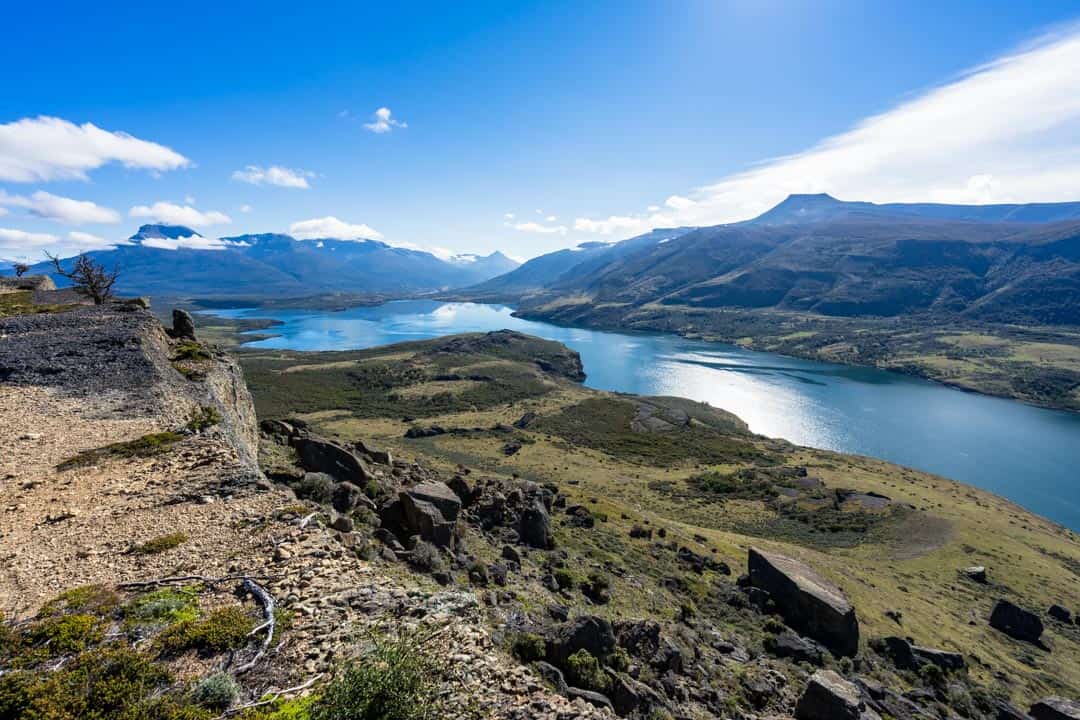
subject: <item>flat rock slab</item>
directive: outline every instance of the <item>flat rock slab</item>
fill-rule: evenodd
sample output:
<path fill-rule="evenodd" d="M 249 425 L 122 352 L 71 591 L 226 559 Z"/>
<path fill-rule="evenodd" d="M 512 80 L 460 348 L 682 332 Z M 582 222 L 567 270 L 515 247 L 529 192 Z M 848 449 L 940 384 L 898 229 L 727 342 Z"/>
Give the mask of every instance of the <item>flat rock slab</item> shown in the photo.
<path fill-rule="evenodd" d="M 748 561 L 750 582 L 751 586 L 767 591 L 788 624 L 797 630 L 823 644 L 835 654 L 842 656 L 854 656 L 858 650 L 859 628 L 854 608 L 841 590 L 804 563 L 786 556 L 750 547 Z"/>
<path fill-rule="evenodd" d="M 866 708 L 856 686 L 832 670 L 819 670 L 811 677 L 803 694 L 796 705 L 795 716 L 798 720 L 864 720 L 877 715 Z"/>
<path fill-rule="evenodd" d="M 1080 720 L 1080 702 L 1074 701 L 1059 697 L 1047 697 L 1035 703 L 1028 713 L 1036 720 Z"/>
<path fill-rule="evenodd" d="M 455 492 L 447 485 L 441 482 L 425 482 L 408 489 L 407 493 L 417 500 L 430 503 L 439 509 L 444 519 L 449 522 L 455 522 L 461 507 L 461 500 Z"/>

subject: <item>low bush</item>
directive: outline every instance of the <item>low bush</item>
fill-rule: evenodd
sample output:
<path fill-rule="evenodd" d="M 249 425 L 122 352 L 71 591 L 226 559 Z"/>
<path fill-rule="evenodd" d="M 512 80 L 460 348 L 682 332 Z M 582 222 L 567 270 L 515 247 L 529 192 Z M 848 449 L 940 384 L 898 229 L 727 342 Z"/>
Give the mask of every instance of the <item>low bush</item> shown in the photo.
<path fill-rule="evenodd" d="M 420 541 L 415 546 L 409 559 L 410 564 L 418 568 L 429 572 L 441 569 L 444 564 L 442 555 L 437 547 L 430 543 L 425 541 Z"/>
<path fill-rule="evenodd" d="M 186 428 L 191 431 L 197 433 L 214 426 L 220 423 L 223 419 L 219 411 L 214 406 L 201 406 L 193 412 L 186 425 Z"/>
<path fill-rule="evenodd" d="M 150 457 L 167 451 L 174 444 L 184 439 L 184 436 L 175 432 L 168 431 L 157 433 L 152 433 L 130 441 L 113 444 L 91 450 L 81 452 L 75 456 L 60 463 L 56 468 L 60 471 L 93 465 L 112 457 Z"/>
<path fill-rule="evenodd" d="M 188 535 L 182 532 L 175 532 L 153 538 L 141 544 L 136 545 L 133 549 L 135 553 L 148 555 L 161 553 L 179 546 L 189 539 Z"/>
<path fill-rule="evenodd" d="M 511 647 L 514 656 L 526 663 L 544 659 L 546 655 L 546 642 L 542 636 L 532 633 L 527 633 L 523 632 L 514 636 Z"/>
<path fill-rule="evenodd" d="M 91 645 L 100 642 L 104 636 L 104 630 L 98 618 L 85 614 L 71 614 L 45 618 L 31 625 L 26 634 L 26 642 L 31 645 L 46 648 L 51 655 L 58 655 L 82 651 Z"/>
<path fill-rule="evenodd" d="M 185 621 L 194 621 L 197 617 L 196 592 L 190 589 L 164 588 L 137 597 L 123 607 L 123 612 L 126 623 L 130 625 L 149 624 L 168 624 Z"/>
<path fill-rule="evenodd" d="M 610 682 L 597 659 L 585 649 L 581 649 L 569 656 L 566 662 L 566 678 L 570 685 L 581 688 L 602 692 L 607 690 Z"/>
<path fill-rule="evenodd" d="M 414 634 L 406 633 L 395 637 L 376 635 L 367 650 L 359 660 L 346 666 L 326 688 L 320 699 L 311 707 L 311 720 L 426 720 L 435 716 L 435 704 L 439 666 L 423 647 L 424 641 Z"/>
<path fill-rule="evenodd" d="M 239 695 L 239 688 L 236 682 L 228 673 L 219 672 L 202 679 L 196 683 L 191 692 L 192 701 L 199 706 L 214 710 L 223 711 L 229 708 L 237 699 Z"/>
<path fill-rule="evenodd" d="M 195 361 L 210 360 L 212 356 L 203 345 L 196 341 L 183 341 L 176 346 L 172 360 L 190 360 Z"/>
<path fill-rule="evenodd" d="M 162 654 L 175 654 L 194 649 L 206 655 L 238 648 L 247 644 L 248 635 L 255 625 L 254 620 L 240 607 L 232 606 L 216 609 L 204 618 L 197 620 L 184 620 L 176 623 L 165 629 L 156 639 L 157 647 Z"/>

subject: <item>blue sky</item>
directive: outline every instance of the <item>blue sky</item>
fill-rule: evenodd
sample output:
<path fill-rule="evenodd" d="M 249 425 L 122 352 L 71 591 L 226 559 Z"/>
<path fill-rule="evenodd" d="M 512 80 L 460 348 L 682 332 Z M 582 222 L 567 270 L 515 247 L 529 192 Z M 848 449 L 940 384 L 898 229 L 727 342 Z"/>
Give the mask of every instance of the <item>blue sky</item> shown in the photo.
<path fill-rule="evenodd" d="M 0 257 L 39 257 L 42 249 L 78 250 L 129 236 L 142 221 L 188 219 L 208 237 L 267 231 L 378 236 L 390 243 L 465 252 L 504 251 L 521 259 L 586 240 L 615 240 L 659 224 L 711 224 L 749 217 L 794 191 L 829 191 L 847 199 L 978 202 L 1080 198 L 1080 36 L 1076 2 L 821 2 L 742 0 L 735 2 L 549 2 L 389 5 L 264 3 L 94 4 L 20 4 L 5 11 L 10 31 L 0 47 Z"/>

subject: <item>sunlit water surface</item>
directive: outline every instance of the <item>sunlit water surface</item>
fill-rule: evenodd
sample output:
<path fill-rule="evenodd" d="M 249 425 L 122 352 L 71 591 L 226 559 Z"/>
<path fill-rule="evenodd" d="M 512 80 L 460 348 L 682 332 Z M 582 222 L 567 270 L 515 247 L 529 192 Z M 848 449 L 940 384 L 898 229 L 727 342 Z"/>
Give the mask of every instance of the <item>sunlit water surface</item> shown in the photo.
<path fill-rule="evenodd" d="M 996 492 L 1075 530 L 1080 530 L 1080 415 L 1036 408 L 1012 401 L 966 393 L 896 373 L 791 358 L 744 350 L 735 346 L 689 340 L 670 335 L 625 334 L 564 327 L 515 318 L 507 306 L 428 301 L 404 301 L 340 311 L 226 309 L 211 311 L 216 315 L 233 318 L 272 318 L 283 323 L 269 330 L 277 336 L 247 344 L 252 347 L 304 350 L 357 349 L 454 333 L 510 328 L 564 343 L 581 354 L 589 387 L 650 395 L 676 395 L 710 403 L 740 415 L 755 432 L 810 446 L 871 456 L 932 472 Z"/>

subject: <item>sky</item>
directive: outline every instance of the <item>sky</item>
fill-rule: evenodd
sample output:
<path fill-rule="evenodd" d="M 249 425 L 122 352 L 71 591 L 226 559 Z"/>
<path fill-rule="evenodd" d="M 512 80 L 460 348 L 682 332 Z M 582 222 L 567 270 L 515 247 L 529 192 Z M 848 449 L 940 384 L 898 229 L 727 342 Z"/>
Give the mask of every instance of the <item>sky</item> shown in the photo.
<path fill-rule="evenodd" d="M 69 254 L 121 242 L 145 222 L 187 224 L 210 239 L 254 232 L 289 232 L 299 239 L 366 237 L 443 254 L 503 252 L 520 260 L 590 240 L 616 241 L 655 227 L 716 224 L 751 218 L 794 192 L 827 192 L 847 200 L 981 203 L 1080 200 L 1080 11 L 1075 2 L 893 2 L 770 0 L 631 2 L 348 3 L 300 5 L 270 1 L 255 3 L 19 3 L 5 9 L 6 34 L 0 56 L 0 258 L 40 259 L 44 250 Z"/>

